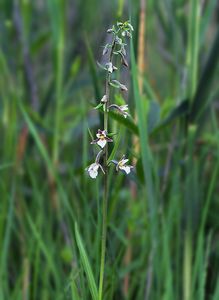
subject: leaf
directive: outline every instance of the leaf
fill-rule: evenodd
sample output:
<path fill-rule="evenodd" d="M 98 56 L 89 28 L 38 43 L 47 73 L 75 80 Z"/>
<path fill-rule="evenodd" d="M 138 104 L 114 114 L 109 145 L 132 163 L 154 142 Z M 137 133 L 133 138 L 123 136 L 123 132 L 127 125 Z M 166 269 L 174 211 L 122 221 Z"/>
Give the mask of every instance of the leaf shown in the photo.
<path fill-rule="evenodd" d="M 144 174 L 143 166 L 142 164 L 142 160 L 143 159 L 139 158 L 136 164 L 136 170 L 137 176 L 140 182 L 143 184 L 145 179 Z"/>
<path fill-rule="evenodd" d="M 82 262 L 83 268 L 87 278 L 88 282 L 89 289 L 93 300 L 98 300 L 98 292 L 94 277 L 90 264 L 88 257 L 83 244 L 80 234 L 78 230 L 78 226 L 76 222 L 75 225 L 75 232 L 76 242 L 79 250 L 80 256 Z"/>
<path fill-rule="evenodd" d="M 31 49 L 30 50 L 33 55 L 37 54 L 41 49 L 48 41 L 50 37 L 50 32 L 46 31 L 47 32 L 40 33 L 37 37 L 33 42 L 31 46 Z"/>
<path fill-rule="evenodd" d="M 217 69 L 217 67 L 219 59 L 218 52 L 219 54 L 219 29 L 218 29 L 214 42 L 210 51 L 208 59 L 203 71 L 201 78 L 199 82 L 198 87 L 195 94 L 191 109 L 190 118 L 192 122 L 196 120 L 201 117 L 202 114 L 206 109 L 209 104 L 209 97 L 211 89 L 212 82 Z"/>
<path fill-rule="evenodd" d="M 95 62 L 92 50 L 89 44 L 89 42 L 87 36 L 85 40 L 86 44 L 87 52 L 88 56 L 88 60 L 90 71 L 91 76 L 93 83 L 95 93 L 95 97 L 96 99 L 100 99 L 101 98 L 100 85 L 97 72 L 96 69 L 96 62 Z"/>
<path fill-rule="evenodd" d="M 135 105 L 136 109 L 138 124 L 139 128 L 140 144 L 141 153 L 143 168 L 145 179 L 145 184 L 147 188 L 148 205 L 150 224 L 150 234 L 152 240 L 156 239 L 158 230 L 157 217 L 156 219 L 157 209 L 157 203 L 155 200 L 156 198 L 154 192 L 154 183 L 152 177 L 152 173 L 153 159 L 149 144 L 148 137 L 147 119 L 149 108 L 148 102 L 146 102 L 146 106 L 144 110 L 144 105 L 143 100 L 140 94 L 137 77 L 138 79 L 137 67 L 135 59 L 134 48 L 132 41 L 131 42 L 131 71 L 133 87 Z"/>
<path fill-rule="evenodd" d="M 178 118 L 180 118 L 187 115 L 189 111 L 189 103 L 188 99 L 184 100 L 177 106 L 177 107 L 172 110 L 166 119 L 162 120 L 160 124 L 158 124 L 158 126 L 153 129 L 150 133 L 153 134 L 157 133 L 157 131 L 158 131 L 169 124 L 173 121 Z"/>
<path fill-rule="evenodd" d="M 160 107 L 158 103 L 159 102 L 151 101 L 150 100 L 150 104 L 148 116 L 148 131 L 151 132 L 156 126 L 159 122 L 160 118 Z"/>
<path fill-rule="evenodd" d="M 174 108 L 167 118 L 162 122 L 162 125 L 167 124 L 173 121 L 174 119 L 184 116 L 188 113 L 189 109 L 189 100 L 187 99 L 185 100 L 184 100 L 175 108 Z"/>
<path fill-rule="evenodd" d="M 70 75 L 73 80 L 76 77 L 80 70 L 81 66 L 81 58 L 80 56 L 76 56 L 76 57 L 72 63 L 71 66 L 70 71 Z"/>
<path fill-rule="evenodd" d="M 117 121 L 121 124 L 125 126 L 129 131 L 137 135 L 139 134 L 138 128 L 134 122 L 129 118 L 125 118 L 119 114 L 115 112 L 111 111 L 110 110 L 109 115 L 110 117 Z"/>
<path fill-rule="evenodd" d="M 98 109 L 102 107 L 103 105 L 104 104 L 100 103 L 95 107 L 94 108 L 94 109 Z"/>
<path fill-rule="evenodd" d="M 79 295 L 78 290 L 73 278 L 72 277 L 71 283 L 70 283 L 72 295 L 72 299 L 77 300 L 81 300 L 80 296 Z"/>
<path fill-rule="evenodd" d="M 119 133 L 108 133 L 107 135 L 108 137 L 112 137 L 118 134 Z"/>
<path fill-rule="evenodd" d="M 118 136 L 115 141 L 114 146 L 112 150 L 108 159 L 108 163 L 112 160 L 113 160 L 117 151 L 118 150 L 121 139 L 121 138 L 123 131 L 124 130 L 120 129 L 118 135 Z"/>
<path fill-rule="evenodd" d="M 101 97 L 101 92 L 100 85 L 97 72 L 96 69 L 96 65 L 93 54 L 92 50 L 89 44 L 89 42 L 87 36 L 85 40 L 86 44 L 88 57 L 88 60 L 90 71 L 91 76 L 93 83 L 94 88 L 95 96 L 96 99 L 100 99 Z M 99 113 L 99 123 L 101 124 L 103 120 L 103 119 Z M 95 101 L 97 101 L 97 106 L 98 104 L 98 100 Z"/>

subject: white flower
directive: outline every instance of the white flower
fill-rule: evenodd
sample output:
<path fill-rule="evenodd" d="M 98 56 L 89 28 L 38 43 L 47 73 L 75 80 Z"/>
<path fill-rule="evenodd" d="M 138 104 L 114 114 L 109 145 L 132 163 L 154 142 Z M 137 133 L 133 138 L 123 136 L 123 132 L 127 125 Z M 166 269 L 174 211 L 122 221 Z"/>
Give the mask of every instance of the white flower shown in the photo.
<path fill-rule="evenodd" d="M 116 170 L 119 171 L 119 170 L 123 171 L 127 174 L 128 174 L 132 171 L 130 170 L 133 169 L 133 166 L 125 164 L 129 161 L 129 159 L 125 159 L 125 156 L 123 156 L 120 160 L 120 161 L 111 160 L 113 161 L 110 161 L 116 165 Z"/>
<path fill-rule="evenodd" d="M 102 148 L 104 148 L 107 142 L 113 142 L 113 140 L 107 136 L 107 131 L 105 130 L 101 131 L 103 130 L 98 129 L 98 131 L 96 135 L 97 139 L 94 140 L 90 143 L 93 144 L 97 144 Z"/>
<path fill-rule="evenodd" d="M 90 177 L 94 179 L 96 178 L 98 174 L 99 164 L 95 163 L 93 163 L 85 170 L 87 170 Z"/>
<path fill-rule="evenodd" d="M 129 116 L 129 114 L 127 112 L 128 108 L 128 104 L 123 105 L 119 106 L 115 104 L 113 104 L 108 107 L 110 108 L 114 108 L 118 110 L 118 112 L 124 116 L 124 118 L 128 118 L 126 117 Z"/>
<path fill-rule="evenodd" d="M 129 115 L 126 111 L 128 110 L 128 104 L 124 104 L 126 105 L 119 106 L 119 109 L 122 114 L 125 118 Z"/>
<path fill-rule="evenodd" d="M 129 174 L 130 173 L 132 168 L 134 167 L 130 165 L 126 165 L 126 164 L 129 160 L 130 159 L 125 159 L 125 156 L 123 156 L 119 162 L 117 164 L 116 168 L 117 172 L 119 170 L 123 171 L 127 174 Z"/>
<path fill-rule="evenodd" d="M 105 173 L 101 165 L 97 162 L 96 162 L 94 163 L 93 163 L 87 168 L 86 169 L 89 175 L 92 179 L 95 179 L 98 175 L 98 170 L 100 167 L 102 171 L 105 175 Z"/>

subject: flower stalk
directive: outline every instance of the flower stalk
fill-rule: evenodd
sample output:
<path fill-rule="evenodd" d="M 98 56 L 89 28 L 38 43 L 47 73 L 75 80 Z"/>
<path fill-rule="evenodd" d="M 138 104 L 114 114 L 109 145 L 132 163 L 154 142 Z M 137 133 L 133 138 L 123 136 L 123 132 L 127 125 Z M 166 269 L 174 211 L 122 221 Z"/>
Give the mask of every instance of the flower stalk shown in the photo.
<path fill-rule="evenodd" d="M 108 164 L 108 142 L 113 142 L 112 135 L 108 134 L 108 125 L 109 109 L 115 109 L 126 118 L 130 115 L 127 113 L 128 107 L 127 103 L 124 105 L 110 104 L 111 95 L 110 94 L 111 88 L 116 88 L 123 92 L 127 92 L 128 90 L 124 84 L 113 78 L 113 73 L 117 71 L 117 67 L 113 65 L 113 58 L 117 55 L 121 57 L 121 63 L 128 68 L 128 63 L 125 57 L 126 53 L 124 39 L 126 37 L 131 37 L 131 33 L 133 29 L 132 25 L 128 22 L 117 22 L 117 25 L 107 30 L 108 34 L 112 34 L 112 43 L 104 45 L 103 54 L 104 55 L 108 54 L 109 59 L 104 67 L 98 63 L 99 67 L 106 71 L 105 88 L 105 93 L 100 102 L 95 108 L 103 110 L 104 114 L 104 119 L 103 130 L 99 129 L 96 135 L 97 138 L 90 143 L 100 146 L 101 150 L 98 154 L 94 163 L 93 163 L 86 169 L 90 177 L 94 180 L 98 175 L 99 168 L 104 175 L 103 199 L 102 206 L 102 224 L 100 270 L 98 300 L 103 300 L 104 273 L 105 271 L 106 243 L 107 235 L 107 212 L 109 193 L 108 171 L 110 162 Z M 128 175 L 131 171 L 133 167 L 126 164 L 128 161 L 124 156 L 119 161 L 113 160 L 111 162 L 116 165 L 116 171 L 121 171 Z M 100 161 L 101 155 L 103 158 L 103 166 L 101 166 Z"/>
<path fill-rule="evenodd" d="M 99 291 L 98 296 L 99 300 L 102 300 L 103 286 L 104 275 L 105 263 L 106 245 L 107 227 L 107 218 L 108 196 L 108 170 L 107 166 L 108 156 L 108 145 L 107 143 L 105 147 L 104 160 L 104 167 L 105 171 L 104 182 L 104 194 L 103 198 L 102 215 L 102 227 L 101 248 L 101 253 L 100 270 L 99 287 Z M 105 96 L 106 101 L 104 105 L 104 129 L 107 133 L 108 131 L 108 109 L 110 100 L 110 90 L 111 72 L 108 72 L 106 76 L 105 91 Z M 109 63 L 112 63 L 113 51 L 114 51 L 115 43 L 115 39 L 114 37 L 112 44 L 112 46 L 110 50 Z"/>

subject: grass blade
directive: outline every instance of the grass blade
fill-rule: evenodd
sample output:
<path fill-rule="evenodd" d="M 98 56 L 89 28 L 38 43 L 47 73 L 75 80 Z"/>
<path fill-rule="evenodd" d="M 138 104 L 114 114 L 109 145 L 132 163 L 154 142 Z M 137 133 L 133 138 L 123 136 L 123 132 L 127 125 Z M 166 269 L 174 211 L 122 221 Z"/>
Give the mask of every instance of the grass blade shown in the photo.
<path fill-rule="evenodd" d="M 145 178 L 145 184 L 147 188 L 147 192 L 149 209 L 149 216 L 151 223 L 151 238 L 157 237 L 156 231 L 157 233 L 156 216 L 155 218 L 156 210 L 156 203 L 154 195 L 154 190 L 152 178 L 152 174 L 151 165 L 152 167 L 151 159 L 152 161 L 151 153 L 149 148 L 148 137 L 147 118 L 149 110 L 149 102 L 146 103 L 146 105 L 143 105 L 142 98 L 140 95 L 139 90 L 137 79 L 138 78 L 137 73 L 137 66 L 135 60 L 133 43 L 131 43 L 131 60 L 133 85 L 134 93 L 134 97 L 136 108 L 138 122 L 140 141 L 141 152 L 142 158 L 143 167 Z"/>
<path fill-rule="evenodd" d="M 87 277 L 88 283 L 88 284 L 92 297 L 93 300 L 98 300 L 98 293 L 97 288 L 92 270 L 90 264 L 87 254 L 85 249 L 79 232 L 77 223 L 75 223 L 75 234 L 77 245 L 79 250 L 80 256 L 84 270 L 85 273 Z"/>
<path fill-rule="evenodd" d="M 208 100 L 209 98 L 209 94 L 214 76 L 217 69 L 217 67 L 219 59 L 218 52 L 219 54 L 219 28 L 218 30 L 215 39 L 210 52 L 209 57 L 206 64 L 204 69 L 200 80 L 198 86 L 194 99 L 191 109 L 190 117 L 191 121 L 194 121 L 198 119 L 206 108 L 207 104 L 209 104 Z"/>

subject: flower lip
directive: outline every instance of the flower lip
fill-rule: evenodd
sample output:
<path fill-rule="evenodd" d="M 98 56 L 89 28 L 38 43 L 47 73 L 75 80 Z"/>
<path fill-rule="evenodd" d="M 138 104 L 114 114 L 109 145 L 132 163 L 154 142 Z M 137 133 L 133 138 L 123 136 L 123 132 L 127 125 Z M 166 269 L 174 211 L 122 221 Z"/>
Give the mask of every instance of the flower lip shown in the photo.
<path fill-rule="evenodd" d="M 97 144 L 102 148 L 104 148 L 108 141 L 109 142 L 113 142 L 113 140 L 107 136 L 107 132 L 106 130 L 102 130 L 98 129 L 98 131 L 96 135 L 97 139 L 94 140 L 90 143 L 93 144 Z"/>
<path fill-rule="evenodd" d="M 120 170 L 124 172 L 128 175 L 134 167 L 130 165 L 127 165 L 127 163 L 129 160 L 130 159 L 126 159 L 124 154 L 121 159 L 119 161 L 113 160 L 109 161 L 115 164 L 116 166 L 116 171 L 119 171 Z"/>
<path fill-rule="evenodd" d="M 119 170 L 123 171 L 127 174 L 128 174 L 132 171 L 130 170 L 133 169 L 133 166 L 129 165 L 127 165 L 127 163 L 129 160 L 130 159 L 125 159 L 125 157 L 124 155 L 118 163 L 116 167 L 117 171 Z"/>
<path fill-rule="evenodd" d="M 99 162 L 101 155 L 103 151 L 104 150 L 100 150 L 96 157 L 95 162 L 93 163 L 85 169 L 88 173 L 91 178 L 94 179 L 98 176 L 98 173 L 99 167 L 103 173 L 104 174 L 105 174 L 104 170 L 102 166 Z"/>
<path fill-rule="evenodd" d="M 95 179 L 98 175 L 99 164 L 95 162 L 96 163 L 93 163 L 87 168 L 86 169 L 89 175 L 92 179 Z"/>

